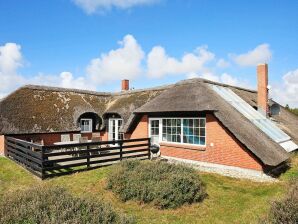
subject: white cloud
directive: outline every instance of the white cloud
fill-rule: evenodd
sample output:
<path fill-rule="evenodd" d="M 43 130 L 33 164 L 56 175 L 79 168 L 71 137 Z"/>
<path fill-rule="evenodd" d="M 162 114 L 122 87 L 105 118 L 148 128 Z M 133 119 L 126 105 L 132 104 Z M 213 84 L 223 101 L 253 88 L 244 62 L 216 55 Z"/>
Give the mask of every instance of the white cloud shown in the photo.
<path fill-rule="evenodd" d="M 222 73 L 221 75 L 217 75 L 211 72 L 207 72 L 205 73 L 200 74 L 192 73 L 188 74 L 187 77 L 188 79 L 195 78 L 201 78 L 209 80 L 216 82 L 222 83 L 234 86 L 240 86 L 245 88 L 252 89 L 252 87 L 248 82 L 244 80 L 240 80 L 233 76 L 227 73 Z"/>
<path fill-rule="evenodd" d="M 91 82 L 87 80 L 85 76 L 82 76 L 75 78 L 71 72 L 63 71 L 65 72 L 62 72 L 58 75 L 49 75 L 41 73 L 35 76 L 28 80 L 27 79 L 27 83 L 41 85 L 53 86 L 57 87 L 70 88 L 80 89 L 91 90 L 96 90 L 96 86 Z"/>
<path fill-rule="evenodd" d="M 17 69 L 23 65 L 23 61 L 21 51 L 21 46 L 18 45 L 14 43 L 6 43 L 5 45 L 1 46 L 0 47 L 0 76 L 1 80 L 0 85 L 0 95 L 5 95 L 6 92 L 10 90 L 13 86 L 23 83 L 25 80 L 23 77 L 17 74 Z"/>
<path fill-rule="evenodd" d="M 289 104 L 291 108 L 292 107 L 298 107 L 298 69 L 292 71 L 290 71 L 283 76 L 282 79 L 282 83 L 277 85 L 273 85 L 270 91 L 270 96 L 272 96 L 274 100 L 284 105 Z"/>
<path fill-rule="evenodd" d="M 68 72 L 62 72 L 60 75 L 61 83 L 61 87 L 68 88 L 73 88 L 91 90 L 96 90 L 96 86 L 91 82 L 84 77 L 80 77 L 76 78 L 73 77 L 72 73 Z"/>
<path fill-rule="evenodd" d="M 83 9 L 86 13 L 91 14 L 99 11 L 100 12 L 108 10 L 114 7 L 116 8 L 125 9 L 131 8 L 137 6 L 145 5 L 149 5 L 157 2 L 161 0 L 73 0 L 77 6 L 78 6 Z"/>
<path fill-rule="evenodd" d="M 98 84 L 104 83 L 108 81 L 124 79 L 132 79 L 138 76 L 142 71 L 141 64 L 144 57 L 144 53 L 141 47 L 132 35 L 126 35 L 123 40 L 119 42 L 120 48 L 111 51 L 106 54 L 102 54 L 99 58 L 92 59 L 90 63 L 87 67 L 86 71 L 91 80 Z"/>
<path fill-rule="evenodd" d="M 21 51 L 21 46 L 14 43 L 7 43 L 0 47 L 0 99 L 7 95 L 11 91 L 22 85 L 29 84 L 34 84 L 54 86 L 69 88 L 75 88 L 82 89 L 95 90 L 96 89 L 94 84 L 86 79 L 87 78 L 83 76 L 74 78 L 72 73 L 68 72 L 63 72 L 58 75 L 47 75 L 40 73 L 34 76 L 29 78 L 22 75 L 18 73 L 18 69 L 23 66 L 23 57 Z"/>
<path fill-rule="evenodd" d="M 240 85 L 240 83 L 238 79 L 226 73 L 223 73 L 220 77 L 221 82 L 226 84 L 236 86 L 236 85 Z"/>
<path fill-rule="evenodd" d="M 222 68 L 226 68 L 230 66 L 230 63 L 227 61 L 221 58 L 221 59 L 218 60 L 216 64 L 217 67 Z"/>
<path fill-rule="evenodd" d="M 238 55 L 232 54 L 230 55 L 232 59 L 233 59 L 235 63 L 241 66 L 255 66 L 260 63 L 268 63 L 270 60 L 272 56 L 272 53 L 268 44 L 261 44 L 254 49 L 243 54 Z"/>
<path fill-rule="evenodd" d="M 185 74 L 189 74 L 201 72 L 207 70 L 204 65 L 208 62 L 214 59 L 214 54 L 208 50 L 207 46 L 203 46 L 199 47 L 192 53 L 187 53 L 179 60 L 173 57 L 167 55 L 164 48 L 160 46 L 155 46 L 149 53 L 147 59 L 147 73 L 150 77 L 154 77 L 156 78 L 161 77 L 166 75 Z"/>

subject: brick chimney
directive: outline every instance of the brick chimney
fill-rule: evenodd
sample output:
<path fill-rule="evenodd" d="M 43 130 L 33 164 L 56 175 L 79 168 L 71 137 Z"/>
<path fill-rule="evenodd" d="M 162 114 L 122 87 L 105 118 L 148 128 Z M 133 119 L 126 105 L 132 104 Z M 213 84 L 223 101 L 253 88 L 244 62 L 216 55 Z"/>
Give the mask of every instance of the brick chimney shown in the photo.
<path fill-rule="evenodd" d="M 257 84 L 258 88 L 257 101 L 258 111 L 267 116 L 269 108 L 268 107 L 268 65 L 266 64 L 259 64 L 257 67 Z"/>
<path fill-rule="evenodd" d="M 125 91 L 129 90 L 129 80 L 124 79 L 124 81 L 123 79 L 121 85 L 122 83 L 121 87 L 122 85 L 122 89 L 120 90 Z"/>

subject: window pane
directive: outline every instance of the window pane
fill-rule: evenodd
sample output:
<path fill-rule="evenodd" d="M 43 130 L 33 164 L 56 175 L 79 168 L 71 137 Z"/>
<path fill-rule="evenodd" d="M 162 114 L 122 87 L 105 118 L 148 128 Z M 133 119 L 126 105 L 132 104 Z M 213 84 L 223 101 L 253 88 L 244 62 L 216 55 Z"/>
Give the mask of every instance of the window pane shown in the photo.
<path fill-rule="evenodd" d="M 195 127 L 199 127 L 199 119 L 195 119 L 194 124 Z"/>
<path fill-rule="evenodd" d="M 194 143 L 194 136 L 189 136 L 189 143 L 192 144 Z"/>
<path fill-rule="evenodd" d="M 194 136 L 195 134 L 195 136 L 199 136 L 200 134 L 199 130 L 201 130 L 199 128 L 195 128 Z"/>
<path fill-rule="evenodd" d="M 171 119 L 167 119 L 167 126 L 171 126 Z"/>
<path fill-rule="evenodd" d="M 205 127 L 205 119 L 200 119 L 200 127 Z"/>
<path fill-rule="evenodd" d="M 194 136 L 194 144 L 198 144 L 199 146 L 200 142 L 200 138 L 198 136 Z"/>
<path fill-rule="evenodd" d="M 162 140 L 165 141 L 167 140 L 166 135 L 167 134 L 163 134 L 162 136 Z"/>
<path fill-rule="evenodd" d="M 176 127 L 173 127 L 172 130 L 172 134 L 176 134 L 177 132 L 176 131 Z"/>
<path fill-rule="evenodd" d="M 166 132 L 166 127 L 163 127 L 163 134 L 167 133 Z"/>
<path fill-rule="evenodd" d="M 189 127 L 188 126 L 184 126 L 183 129 L 183 134 L 185 135 L 189 135 Z"/>
<path fill-rule="evenodd" d="M 163 126 L 166 126 L 166 119 L 163 119 L 162 122 Z"/>
<path fill-rule="evenodd" d="M 180 134 L 181 136 L 181 127 L 177 127 L 177 134 Z"/>
<path fill-rule="evenodd" d="M 205 137 L 200 137 L 200 143 L 201 145 L 205 145 Z"/>
<path fill-rule="evenodd" d="M 177 142 L 181 142 L 181 136 L 179 135 L 177 135 Z"/>
<path fill-rule="evenodd" d="M 172 119 L 172 126 L 177 126 L 177 119 Z"/>
<path fill-rule="evenodd" d="M 166 132 L 167 134 L 171 134 L 171 128 L 169 127 L 167 127 Z"/>
<path fill-rule="evenodd" d="M 173 142 L 177 142 L 177 138 L 176 135 L 172 135 L 172 140 Z"/>
<path fill-rule="evenodd" d="M 177 126 L 181 126 L 181 119 L 177 119 Z"/>
<path fill-rule="evenodd" d="M 171 142 L 171 135 L 167 135 L 167 139 L 166 137 L 167 141 Z"/>
<path fill-rule="evenodd" d="M 188 143 L 188 139 L 187 136 L 183 136 L 183 143 Z"/>
<path fill-rule="evenodd" d="M 205 128 L 200 128 L 200 136 L 205 136 Z"/>

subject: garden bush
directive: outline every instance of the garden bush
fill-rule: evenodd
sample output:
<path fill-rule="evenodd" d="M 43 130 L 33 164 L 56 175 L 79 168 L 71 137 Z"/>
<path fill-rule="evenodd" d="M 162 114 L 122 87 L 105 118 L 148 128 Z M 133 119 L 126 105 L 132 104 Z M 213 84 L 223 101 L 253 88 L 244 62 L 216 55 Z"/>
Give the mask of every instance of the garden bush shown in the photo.
<path fill-rule="evenodd" d="M 63 223 L 69 223 L 73 224 L 86 223 L 102 223 L 106 224 L 111 223 L 119 223 L 124 224 L 133 223 L 132 219 L 122 214 L 119 214 L 108 204 L 84 198 L 75 197 L 70 194 L 64 189 L 60 187 L 36 187 L 32 189 L 19 191 L 4 195 L 0 202 L 0 223 L 27 223 L 25 224 L 34 223 L 52 224 Z"/>
<path fill-rule="evenodd" d="M 272 203 L 269 213 L 264 223 L 263 219 L 261 222 L 263 223 L 278 224 L 282 223 L 283 224 L 297 224 L 298 222 L 298 179 L 297 179 L 291 183 L 289 187 L 289 190 L 285 197 L 280 200 L 277 200 Z"/>
<path fill-rule="evenodd" d="M 107 184 L 107 188 L 111 190 L 118 195 L 123 201 L 132 200 L 136 200 L 145 203 L 152 203 L 157 207 L 162 209 L 171 208 L 176 208 L 185 204 L 190 204 L 202 201 L 206 196 L 205 186 L 199 177 L 198 173 L 194 169 L 181 165 L 177 165 L 159 161 L 154 162 L 152 161 L 145 161 L 127 160 L 115 166 L 108 178 Z"/>

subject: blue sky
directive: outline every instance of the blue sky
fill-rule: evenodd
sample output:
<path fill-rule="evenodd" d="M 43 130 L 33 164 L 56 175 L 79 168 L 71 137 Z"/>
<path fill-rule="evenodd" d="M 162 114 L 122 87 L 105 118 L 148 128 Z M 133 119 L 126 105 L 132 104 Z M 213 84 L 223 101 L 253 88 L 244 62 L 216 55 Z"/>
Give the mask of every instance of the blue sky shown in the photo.
<path fill-rule="evenodd" d="M 283 104 L 288 103 L 292 106 L 298 106 L 298 0 L 261 0 L 242 1 L 230 0 L 225 1 L 189 0 L 30 0 L 25 1 L 15 0 L 6 1 L 0 0 L 0 78 L 5 81 L 0 83 L 0 96 L 4 96 L 23 84 L 38 84 L 89 89 L 101 91 L 117 91 L 120 87 L 120 80 L 128 77 L 131 81 L 131 86 L 137 88 L 150 87 L 175 82 L 186 78 L 201 77 L 251 88 L 256 87 L 256 64 L 264 62 L 269 62 L 269 75 L 272 96 Z"/>

